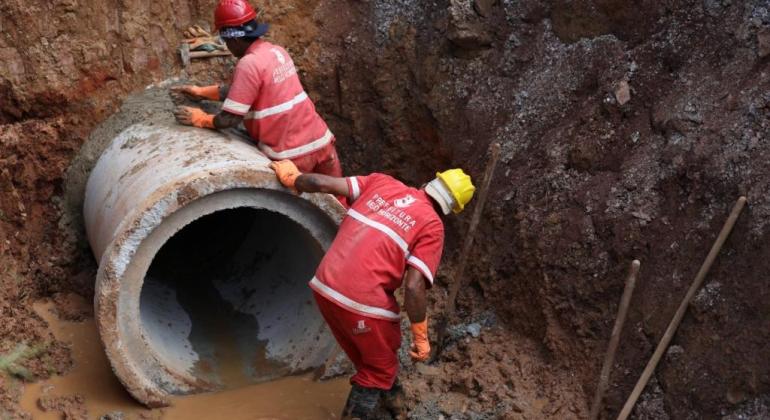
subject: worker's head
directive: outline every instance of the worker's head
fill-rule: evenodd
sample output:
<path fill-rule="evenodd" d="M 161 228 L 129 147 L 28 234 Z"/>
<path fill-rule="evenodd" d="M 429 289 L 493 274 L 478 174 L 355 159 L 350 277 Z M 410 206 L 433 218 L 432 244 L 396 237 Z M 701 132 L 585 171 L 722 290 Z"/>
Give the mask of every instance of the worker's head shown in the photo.
<path fill-rule="evenodd" d="M 244 56 L 248 48 L 254 41 L 262 36 L 267 32 L 268 28 L 267 24 L 257 22 L 257 13 L 253 7 L 245 0 L 220 0 L 215 11 L 215 29 L 219 31 L 219 35 L 225 42 L 228 48 L 233 55 L 237 57 Z"/>
<path fill-rule="evenodd" d="M 470 177 L 461 169 L 457 168 L 444 171 L 436 174 L 436 178 L 424 186 L 425 191 L 441 209 L 444 215 L 448 215 L 452 210 L 455 214 L 461 212 L 474 195 L 475 188 Z"/>

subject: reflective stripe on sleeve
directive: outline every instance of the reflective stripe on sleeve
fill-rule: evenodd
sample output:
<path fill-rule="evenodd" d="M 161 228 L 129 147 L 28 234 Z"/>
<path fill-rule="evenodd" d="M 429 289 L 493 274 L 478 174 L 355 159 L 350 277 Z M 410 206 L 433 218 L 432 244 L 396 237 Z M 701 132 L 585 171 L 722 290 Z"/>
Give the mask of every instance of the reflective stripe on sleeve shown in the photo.
<path fill-rule="evenodd" d="M 416 268 L 429 280 L 432 285 L 433 283 L 433 275 L 428 267 L 423 261 L 416 257 L 411 254 L 407 259 L 407 263 L 412 265 Z"/>
<path fill-rule="evenodd" d="M 223 104 L 223 110 L 231 112 L 242 115 L 248 113 L 251 107 L 251 104 L 243 104 L 233 100 L 228 97 Z"/>
<path fill-rule="evenodd" d="M 360 195 L 360 187 L 356 177 L 351 177 L 347 179 L 351 180 L 350 181 L 351 189 L 351 200 L 356 200 Z"/>
<path fill-rule="evenodd" d="M 310 282 L 310 286 L 319 293 L 328 298 L 335 301 L 348 308 L 359 313 L 367 314 L 376 317 L 394 320 L 400 320 L 400 315 L 386 309 L 369 306 L 352 300 L 326 285 L 314 276 Z"/>
<path fill-rule="evenodd" d="M 330 130 L 327 129 L 324 135 L 320 138 L 312 141 L 304 145 L 294 148 L 285 150 L 278 152 L 274 150 L 269 146 L 263 143 L 259 143 L 258 147 L 262 152 L 273 160 L 290 159 L 318 150 L 328 145 L 333 140 L 333 135 Z"/>
<path fill-rule="evenodd" d="M 277 114 L 291 110 L 295 106 L 299 104 L 308 99 L 307 93 L 303 91 L 299 94 L 293 98 L 286 102 L 270 107 L 260 110 L 249 112 L 246 116 L 247 119 L 261 119 Z"/>
<path fill-rule="evenodd" d="M 402 250 L 404 252 L 408 255 L 408 245 L 404 239 L 400 237 L 397 233 L 390 228 L 376 221 L 371 220 L 362 214 L 351 208 L 348 211 L 348 215 L 361 222 L 367 225 L 384 233 L 394 241 Z"/>

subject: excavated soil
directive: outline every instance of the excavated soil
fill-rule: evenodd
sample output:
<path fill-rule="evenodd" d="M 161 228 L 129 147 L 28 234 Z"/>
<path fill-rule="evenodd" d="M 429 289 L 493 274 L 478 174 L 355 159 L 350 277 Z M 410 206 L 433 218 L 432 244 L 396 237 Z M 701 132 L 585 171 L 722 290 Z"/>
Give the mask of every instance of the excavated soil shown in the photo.
<path fill-rule="evenodd" d="M 770 418 L 770 300 L 765 273 L 770 269 L 770 145 L 767 140 L 770 121 L 770 3 L 764 0 L 742 1 L 497 0 L 391 1 L 292 0 L 263 2 L 274 40 L 290 49 L 308 91 L 336 135 L 345 173 L 388 172 L 414 185 L 426 181 L 437 169 L 461 165 L 478 179 L 483 172 L 488 144 L 500 141 L 503 150 L 458 301 L 458 315 L 451 320 L 450 345 L 436 364 L 414 366 L 402 356 L 411 418 L 585 418 L 597 379 L 630 260 L 641 259 L 642 269 L 611 378 L 604 417 L 615 417 L 671 318 L 735 200 L 745 194 L 750 201 L 635 410 L 636 419 Z M 0 418 L 25 417 L 18 404 L 23 384 L 71 369 L 71 348 L 56 340 L 31 305 L 38 298 L 53 298 L 61 318 L 77 320 L 91 317 L 66 302 L 92 298 L 95 264 L 83 239 L 77 201 L 95 151 L 77 153 L 95 126 L 107 118 L 129 93 L 175 76 L 207 83 L 225 78 L 234 60 L 216 59 L 183 69 L 174 51 L 184 28 L 196 22 L 208 27 L 214 0 L 163 3 L 6 1 L 0 13 L 0 371 Z M 447 287 L 474 206 L 468 211 L 448 223 L 446 255 L 431 297 L 431 317 L 440 319 Z M 76 397 L 50 405 L 80 406 Z"/>

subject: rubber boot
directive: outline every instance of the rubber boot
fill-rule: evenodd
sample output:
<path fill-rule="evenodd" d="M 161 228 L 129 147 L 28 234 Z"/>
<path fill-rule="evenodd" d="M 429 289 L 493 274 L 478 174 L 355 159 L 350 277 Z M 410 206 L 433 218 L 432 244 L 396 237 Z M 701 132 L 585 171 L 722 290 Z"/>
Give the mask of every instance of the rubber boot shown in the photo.
<path fill-rule="evenodd" d="M 405 397 L 405 393 L 398 379 L 397 378 L 391 389 L 383 393 L 383 403 L 384 407 L 395 420 L 406 420 Z"/>
<path fill-rule="evenodd" d="M 376 414 L 378 410 L 378 406 L 381 398 L 382 391 L 374 388 L 368 388 L 353 384 L 344 409 L 342 415 L 342 420 L 377 420 Z"/>

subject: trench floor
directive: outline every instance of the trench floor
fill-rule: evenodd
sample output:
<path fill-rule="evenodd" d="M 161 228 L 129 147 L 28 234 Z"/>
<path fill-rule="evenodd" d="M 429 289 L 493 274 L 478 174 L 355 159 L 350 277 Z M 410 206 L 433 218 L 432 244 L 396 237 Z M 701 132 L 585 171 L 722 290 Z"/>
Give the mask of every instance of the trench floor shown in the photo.
<path fill-rule="evenodd" d="M 252 385 L 220 392 L 174 398 L 172 407 L 149 410 L 133 400 L 113 374 L 103 351 L 93 317 L 77 322 L 61 320 L 53 313 L 53 302 L 37 302 L 34 306 L 35 310 L 48 324 L 56 339 L 70 344 L 75 367 L 64 376 L 54 376 L 47 380 L 26 385 L 20 406 L 36 420 L 61 419 L 62 415 L 61 409 L 81 411 L 86 410 L 89 419 L 97 419 L 106 414 L 120 412 L 124 419 L 164 419 L 168 420 L 197 418 L 220 419 L 335 419 L 339 417 L 349 390 L 347 379 L 343 378 L 321 382 L 314 381 L 311 375 L 289 377 L 267 383 Z M 43 410 L 40 403 L 47 400 L 56 401 L 57 409 Z M 66 407 L 80 403 L 67 398 L 76 395 L 83 396 L 82 407 Z"/>

